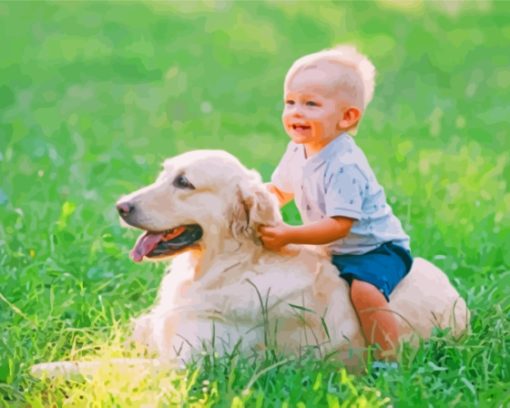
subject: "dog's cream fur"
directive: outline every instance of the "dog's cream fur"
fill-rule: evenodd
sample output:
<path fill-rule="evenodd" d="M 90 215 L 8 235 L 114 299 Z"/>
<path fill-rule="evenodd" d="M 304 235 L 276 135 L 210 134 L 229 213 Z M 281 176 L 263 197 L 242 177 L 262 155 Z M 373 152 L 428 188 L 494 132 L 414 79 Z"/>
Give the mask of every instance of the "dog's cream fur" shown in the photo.
<path fill-rule="evenodd" d="M 264 224 L 273 225 L 282 221 L 276 200 L 266 189 L 257 173 L 246 169 L 237 159 L 225 152 L 204 150 L 186 153 L 167 160 L 156 182 L 121 199 L 136 206 L 136 224 L 147 230 L 160 231 L 187 224 L 199 224 L 203 229 L 203 236 L 198 243 L 174 257 L 161 285 L 156 306 L 135 321 L 134 339 L 154 350 L 162 361 L 182 360 L 188 361 L 205 348 L 222 354 L 230 352 L 236 347 L 245 353 L 273 346 L 286 353 L 299 354 L 310 348 L 322 355 L 333 353 L 346 362 L 357 364 L 358 351 L 365 346 L 359 323 L 350 301 L 348 286 L 326 256 L 317 247 L 291 246 L 278 253 L 263 249 L 257 235 L 257 226 Z M 434 327 L 449 328 L 456 337 L 467 329 L 469 313 L 465 303 L 442 271 L 426 260 L 417 257 L 410 272 L 391 295 L 390 312 L 397 315 L 402 341 L 429 337 Z M 196 189 L 175 188 L 173 181 L 177 175 L 184 175 Z"/>

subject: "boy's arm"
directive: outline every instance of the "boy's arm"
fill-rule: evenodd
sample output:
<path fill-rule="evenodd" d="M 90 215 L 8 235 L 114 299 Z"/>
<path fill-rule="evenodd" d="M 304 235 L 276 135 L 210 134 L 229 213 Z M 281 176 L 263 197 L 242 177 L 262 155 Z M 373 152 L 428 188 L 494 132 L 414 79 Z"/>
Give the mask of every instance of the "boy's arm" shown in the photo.
<path fill-rule="evenodd" d="M 268 190 L 277 197 L 280 207 L 280 208 L 291 201 L 294 197 L 295 196 L 291 193 L 284 192 L 278 189 L 274 184 L 270 183 L 266 183 L 265 185 Z"/>
<path fill-rule="evenodd" d="M 348 234 L 355 220 L 350 218 L 338 216 L 325 219 L 311 224 L 299 226 L 282 225 L 275 227 L 260 227 L 259 231 L 261 235 L 261 239 L 265 247 L 275 251 L 288 244 L 304 244 L 321 245 L 329 243 L 344 237 Z"/>

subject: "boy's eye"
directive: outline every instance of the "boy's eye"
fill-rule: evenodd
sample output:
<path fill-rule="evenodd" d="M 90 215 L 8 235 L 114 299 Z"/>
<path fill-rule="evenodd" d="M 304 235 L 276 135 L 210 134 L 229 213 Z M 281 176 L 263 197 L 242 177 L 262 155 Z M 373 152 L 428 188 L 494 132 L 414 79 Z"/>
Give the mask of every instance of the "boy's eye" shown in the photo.
<path fill-rule="evenodd" d="M 294 100 L 286 100 L 285 103 L 287 105 L 294 105 Z"/>
<path fill-rule="evenodd" d="M 319 106 L 318 103 L 317 103 L 314 101 L 307 101 L 306 104 L 308 106 Z"/>

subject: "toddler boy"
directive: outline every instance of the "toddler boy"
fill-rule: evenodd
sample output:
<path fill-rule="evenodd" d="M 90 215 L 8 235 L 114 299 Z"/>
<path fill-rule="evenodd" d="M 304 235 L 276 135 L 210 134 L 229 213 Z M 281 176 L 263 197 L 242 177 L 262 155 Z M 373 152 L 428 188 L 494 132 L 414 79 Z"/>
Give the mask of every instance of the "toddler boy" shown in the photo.
<path fill-rule="evenodd" d="M 277 196 L 281 206 L 294 199 L 304 222 L 302 226 L 281 225 L 274 227 L 260 227 L 262 243 L 269 249 L 276 250 L 290 243 L 301 244 L 327 245 L 332 255 L 332 262 L 340 270 L 340 276 L 349 282 L 351 299 L 358 316 L 367 343 L 378 345 L 377 359 L 394 359 L 398 341 L 398 326 L 394 315 L 387 311 L 390 293 L 409 271 L 412 263 L 408 237 L 387 202 L 383 188 L 378 182 L 363 152 L 356 144 L 353 138 L 363 114 L 373 95 L 375 70 L 373 64 L 353 47 L 345 45 L 304 56 L 295 62 L 286 75 L 284 86 L 284 108 L 282 118 L 284 127 L 291 140 L 268 185 L 269 190 Z"/>

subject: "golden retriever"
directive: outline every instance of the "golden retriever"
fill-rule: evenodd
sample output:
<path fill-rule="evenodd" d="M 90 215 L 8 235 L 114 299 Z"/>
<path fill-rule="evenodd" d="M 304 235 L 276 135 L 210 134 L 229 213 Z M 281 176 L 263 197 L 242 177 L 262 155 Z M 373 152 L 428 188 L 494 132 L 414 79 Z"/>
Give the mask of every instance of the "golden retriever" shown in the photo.
<path fill-rule="evenodd" d="M 261 225 L 273 225 L 282 221 L 276 200 L 266 189 L 258 173 L 247 169 L 233 156 L 223 151 L 199 150 L 182 154 L 165 161 L 163 170 L 154 183 L 119 199 L 116 207 L 125 223 L 144 231 L 130 253 L 135 261 L 173 259 L 163 279 L 155 306 L 134 322 L 134 339 L 157 353 L 160 361 L 188 361 L 205 349 L 223 354 L 237 349 L 245 353 L 272 347 L 284 352 L 298 355 L 312 349 L 321 356 L 333 354 L 348 364 L 359 364 L 359 351 L 366 347 L 359 323 L 350 301 L 348 286 L 320 248 L 308 246 L 290 246 L 278 253 L 265 250 L 258 237 L 257 228 Z M 426 260 L 417 257 L 410 272 L 392 293 L 389 313 L 397 314 L 402 341 L 414 341 L 419 338 L 429 338 L 434 327 L 450 328 L 453 335 L 458 336 L 467 329 L 469 312 L 464 301 L 441 270 Z"/>
<path fill-rule="evenodd" d="M 365 347 L 358 320 L 349 300 L 348 287 L 328 258 L 314 247 L 292 246 L 277 254 L 264 249 L 257 235 L 257 226 L 278 224 L 281 218 L 277 202 L 264 186 L 258 173 L 246 169 L 237 159 L 225 152 L 204 150 L 186 153 L 165 161 L 164 169 L 154 183 L 119 200 L 116 206 L 125 222 L 144 231 L 132 252 L 133 260 L 174 258 L 172 264 L 163 280 L 156 305 L 150 312 L 136 320 L 135 339 L 154 348 L 163 359 L 179 357 L 187 360 L 197 351 L 214 343 L 217 352 L 228 352 L 238 345 L 243 350 L 259 349 L 273 345 L 286 352 L 299 353 L 309 346 L 326 353 Z M 417 258 L 411 271 L 391 296 L 391 311 L 397 314 L 403 339 L 408 340 L 414 334 L 427 339 L 435 326 L 452 329 L 453 334 L 458 335 L 466 329 L 468 314 L 466 305 L 443 272 L 426 260 Z"/>

